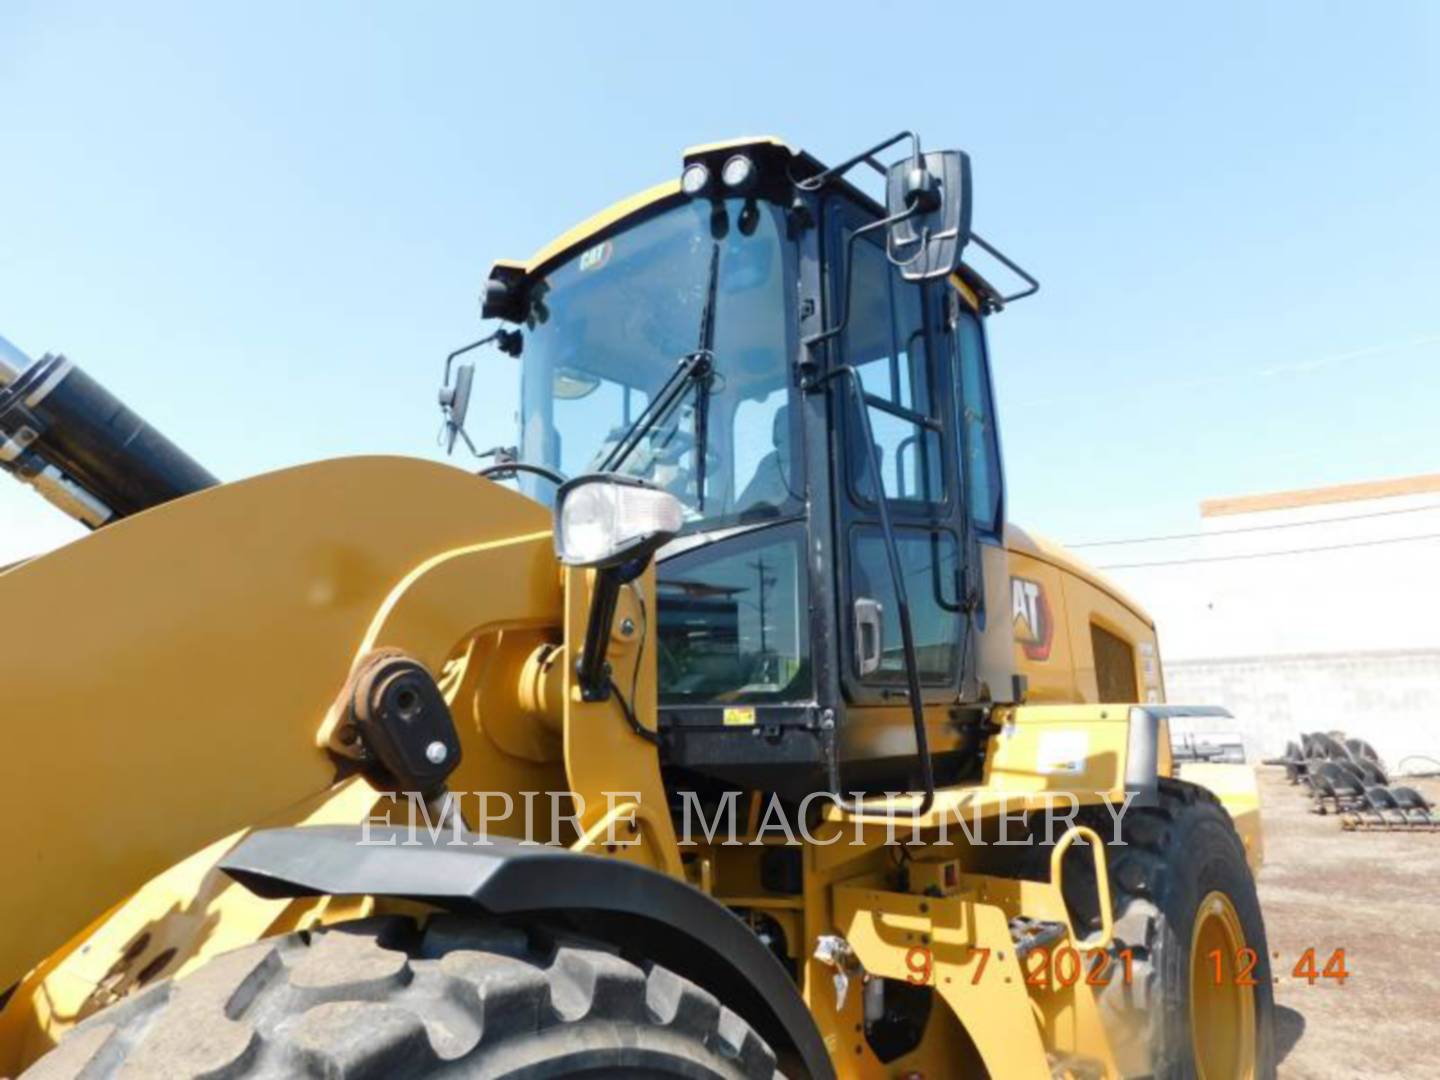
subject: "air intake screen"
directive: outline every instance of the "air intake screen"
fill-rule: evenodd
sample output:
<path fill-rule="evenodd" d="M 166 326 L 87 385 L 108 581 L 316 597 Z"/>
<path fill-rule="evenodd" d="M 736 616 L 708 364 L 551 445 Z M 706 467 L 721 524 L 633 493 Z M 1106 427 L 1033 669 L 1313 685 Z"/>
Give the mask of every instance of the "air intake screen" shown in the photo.
<path fill-rule="evenodd" d="M 1097 625 L 1092 623 L 1091 632 L 1099 702 L 1133 702 L 1138 701 L 1134 652 L 1130 643 Z"/>

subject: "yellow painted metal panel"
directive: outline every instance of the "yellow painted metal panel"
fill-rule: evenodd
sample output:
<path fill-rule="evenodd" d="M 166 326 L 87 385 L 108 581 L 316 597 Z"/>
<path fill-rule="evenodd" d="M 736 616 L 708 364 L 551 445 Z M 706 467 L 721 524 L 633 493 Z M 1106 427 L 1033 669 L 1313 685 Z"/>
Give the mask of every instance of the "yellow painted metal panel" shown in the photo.
<path fill-rule="evenodd" d="M 1008 550 L 1049 564 L 1062 572 L 1085 580 L 1108 594 L 1127 607 L 1139 618 L 1147 623 L 1153 622 L 1140 604 L 1111 581 L 1069 549 L 1040 535 L 1027 531 L 1012 523 L 1006 523 L 1004 541 Z"/>
<path fill-rule="evenodd" d="M 1216 795 L 1233 820 L 1245 848 L 1247 861 L 1254 873 L 1258 873 L 1263 863 L 1264 851 L 1258 780 L 1254 766 L 1246 764 L 1234 764 L 1196 762 L 1180 764 L 1179 778 L 1206 788 Z"/>
<path fill-rule="evenodd" d="M 994 905 L 979 902 L 973 894 L 944 898 L 929 898 L 873 888 L 842 886 L 835 890 L 835 921 L 868 974 L 902 981 L 915 978 L 916 958 L 920 957 L 936 990 L 954 1014 L 964 1020 L 991 1077 L 1041 1078 L 1050 1076 L 1045 1049 L 1032 1013 L 1021 967 L 1014 953 L 1005 915 Z"/>
<path fill-rule="evenodd" d="M 1003 620 L 1014 640 L 1013 651 L 1015 670 L 1028 679 L 1028 700 L 1038 703 L 1084 701 L 1085 697 L 1077 680 L 1069 615 L 1065 607 L 1065 573 L 1052 563 L 1012 550 L 1009 555 L 1009 607 Z"/>
<path fill-rule="evenodd" d="M 330 786 L 336 767 L 315 744 L 316 730 L 343 684 L 381 604 L 415 567 L 449 550 L 548 529 L 549 512 L 514 493 L 445 465 L 371 456 L 302 466 L 210 490 L 123 520 L 0 578 L 0 598 L 11 634 L 0 656 L 0 685 L 5 688 L 5 749 L 0 758 L 0 783 L 20 812 L 0 817 L 0 839 L 13 885 L 0 895 L 0 983 L 7 984 L 118 900 L 188 853 Z M 500 582 L 489 581 L 490 611 L 506 594 Z M 468 626 L 487 620 L 483 608 L 470 613 Z"/>
<path fill-rule="evenodd" d="M 220 872 L 216 864 L 251 830 L 245 829 L 220 838 L 175 863 L 54 952 L 20 984 L 0 1018 L 0 1075 L 13 1075 L 49 1049 L 70 1027 L 102 1008 L 161 978 L 186 974 L 212 957 L 276 933 L 368 915 L 374 906 L 368 898 L 318 898 L 295 901 L 261 899 Z M 343 824 L 365 819 L 375 807 L 376 793 L 363 779 L 353 778 L 256 823 L 256 827 Z"/>
<path fill-rule="evenodd" d="M 1124 700 L 1143 701 L 1145 692 L 1142 685 L 1142 661 L 1138 651 L 1141 642 L 1154 643 L 1154 629 L 1111 594 L 1083 578 L 1068 574 L 1062 576 L 1064 599 L 1064 616 L 1068 623 L 1068 635 L 1071 647 L 1071 663 L 1081 700 L 1099 701 L 1096 664 L 1091 625 L 1096 624 L 1131 647 L 1135 672 L 1134 689 Z"/>
<path fill-rule="evenodd" d="M 574 848 L 594 854 L 606 854 L 640 863 L 683 879 L 684 873 L 659 764 L 658 747 L 630 729 L 615 693 L 603 701 L 584 701 L 570 665 L 566 667 L 565 763 L 571 789 L 584 804 L 578 808 L 583 835 Z M 654 572 L 652 567 L 639 581 L 621 590 L 607 655 L 621 693 L 628 697 L 641 724 L 653 730 L 656 707 L 655 655 Z M 570 567 L 566 572 L 566 638 L 568 654 L 579 657 L 585 637 L 595 573 Z M 649 656 L 639 656 L 641 638 L 650 638 Z M 628 619 L 638 630 L 628 636 L 619 629 Z M 642 604 L 641 594 L 651 600 Z"/>

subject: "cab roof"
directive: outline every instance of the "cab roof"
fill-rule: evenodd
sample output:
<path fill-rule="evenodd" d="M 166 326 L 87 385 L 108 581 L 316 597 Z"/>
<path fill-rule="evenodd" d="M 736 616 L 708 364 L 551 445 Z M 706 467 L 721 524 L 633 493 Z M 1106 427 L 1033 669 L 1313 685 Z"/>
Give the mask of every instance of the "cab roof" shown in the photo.
<path fill-rule="evenodd" d="M 669 200 L 682 198 L 678 169 L 675 177 L 620 200 L 574 226 L 542 247 L 527 260 L 496 259 L 489 276 L 531 277 L 539 274 L 618 228 L 623 222 Z M 766 135 L 741 137 L 693 146 L 685 149 L 682 155 L 682 165 L 694 159 L 728 151 L 763 149 L 790 157 L 792 176 L 814 175 L 824 170 L 824 164 L 805 151 L 795 149 L 778 137 Z M 981 308 L 981 297 L 999 300 L 999 294 L 967 265 L 952 279 L 973 307 Z M 877 215 L 884 214 L 884 206 L 842 177 L 831 181 L 832 185 Z"/>

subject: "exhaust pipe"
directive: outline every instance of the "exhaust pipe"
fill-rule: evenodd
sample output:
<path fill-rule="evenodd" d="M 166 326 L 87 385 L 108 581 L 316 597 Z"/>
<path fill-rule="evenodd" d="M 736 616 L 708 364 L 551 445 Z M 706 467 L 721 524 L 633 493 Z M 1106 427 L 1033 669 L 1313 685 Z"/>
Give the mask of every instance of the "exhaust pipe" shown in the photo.
<path fill-rule="evenodd" d="M 0 469 L 33 487 L 55 506 L 91 529 L 218 483 L 216 478 L 64 356 L 47 354 L 36 362 L 0 336 Z"/>

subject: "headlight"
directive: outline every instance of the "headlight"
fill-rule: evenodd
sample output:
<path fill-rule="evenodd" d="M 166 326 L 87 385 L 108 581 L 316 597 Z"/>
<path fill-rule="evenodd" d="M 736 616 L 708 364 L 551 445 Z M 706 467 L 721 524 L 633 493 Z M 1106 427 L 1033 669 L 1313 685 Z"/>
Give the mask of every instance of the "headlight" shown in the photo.
<path fill-rule="evenodd" d="M 697 162 L 689 165 L 682 171 L 681 184 L 682 191 L 686 196 L 695 197 L 703 193 L 709 183 L 710 178 L 709 171 L 703 164 Z"/>
<path fill-rule="evenodd" d="M 674 496 L 631 478 L 607 474 L 595 474 L 576 478 L 560 488 L 557 494 L 555 545 L 559 560 L 571 566 L 609 567 L 648 555 L 678 531 L 683 523 L 682 505 Z"/>
<path fill-rule="evenodd" d="M 721 171 L 722 180 L 727 187 L 738 192 L 743 192 L 752 187 L 757 175 L 755 164 L 747 155 L 738 154 L 728 158 Z"/>

